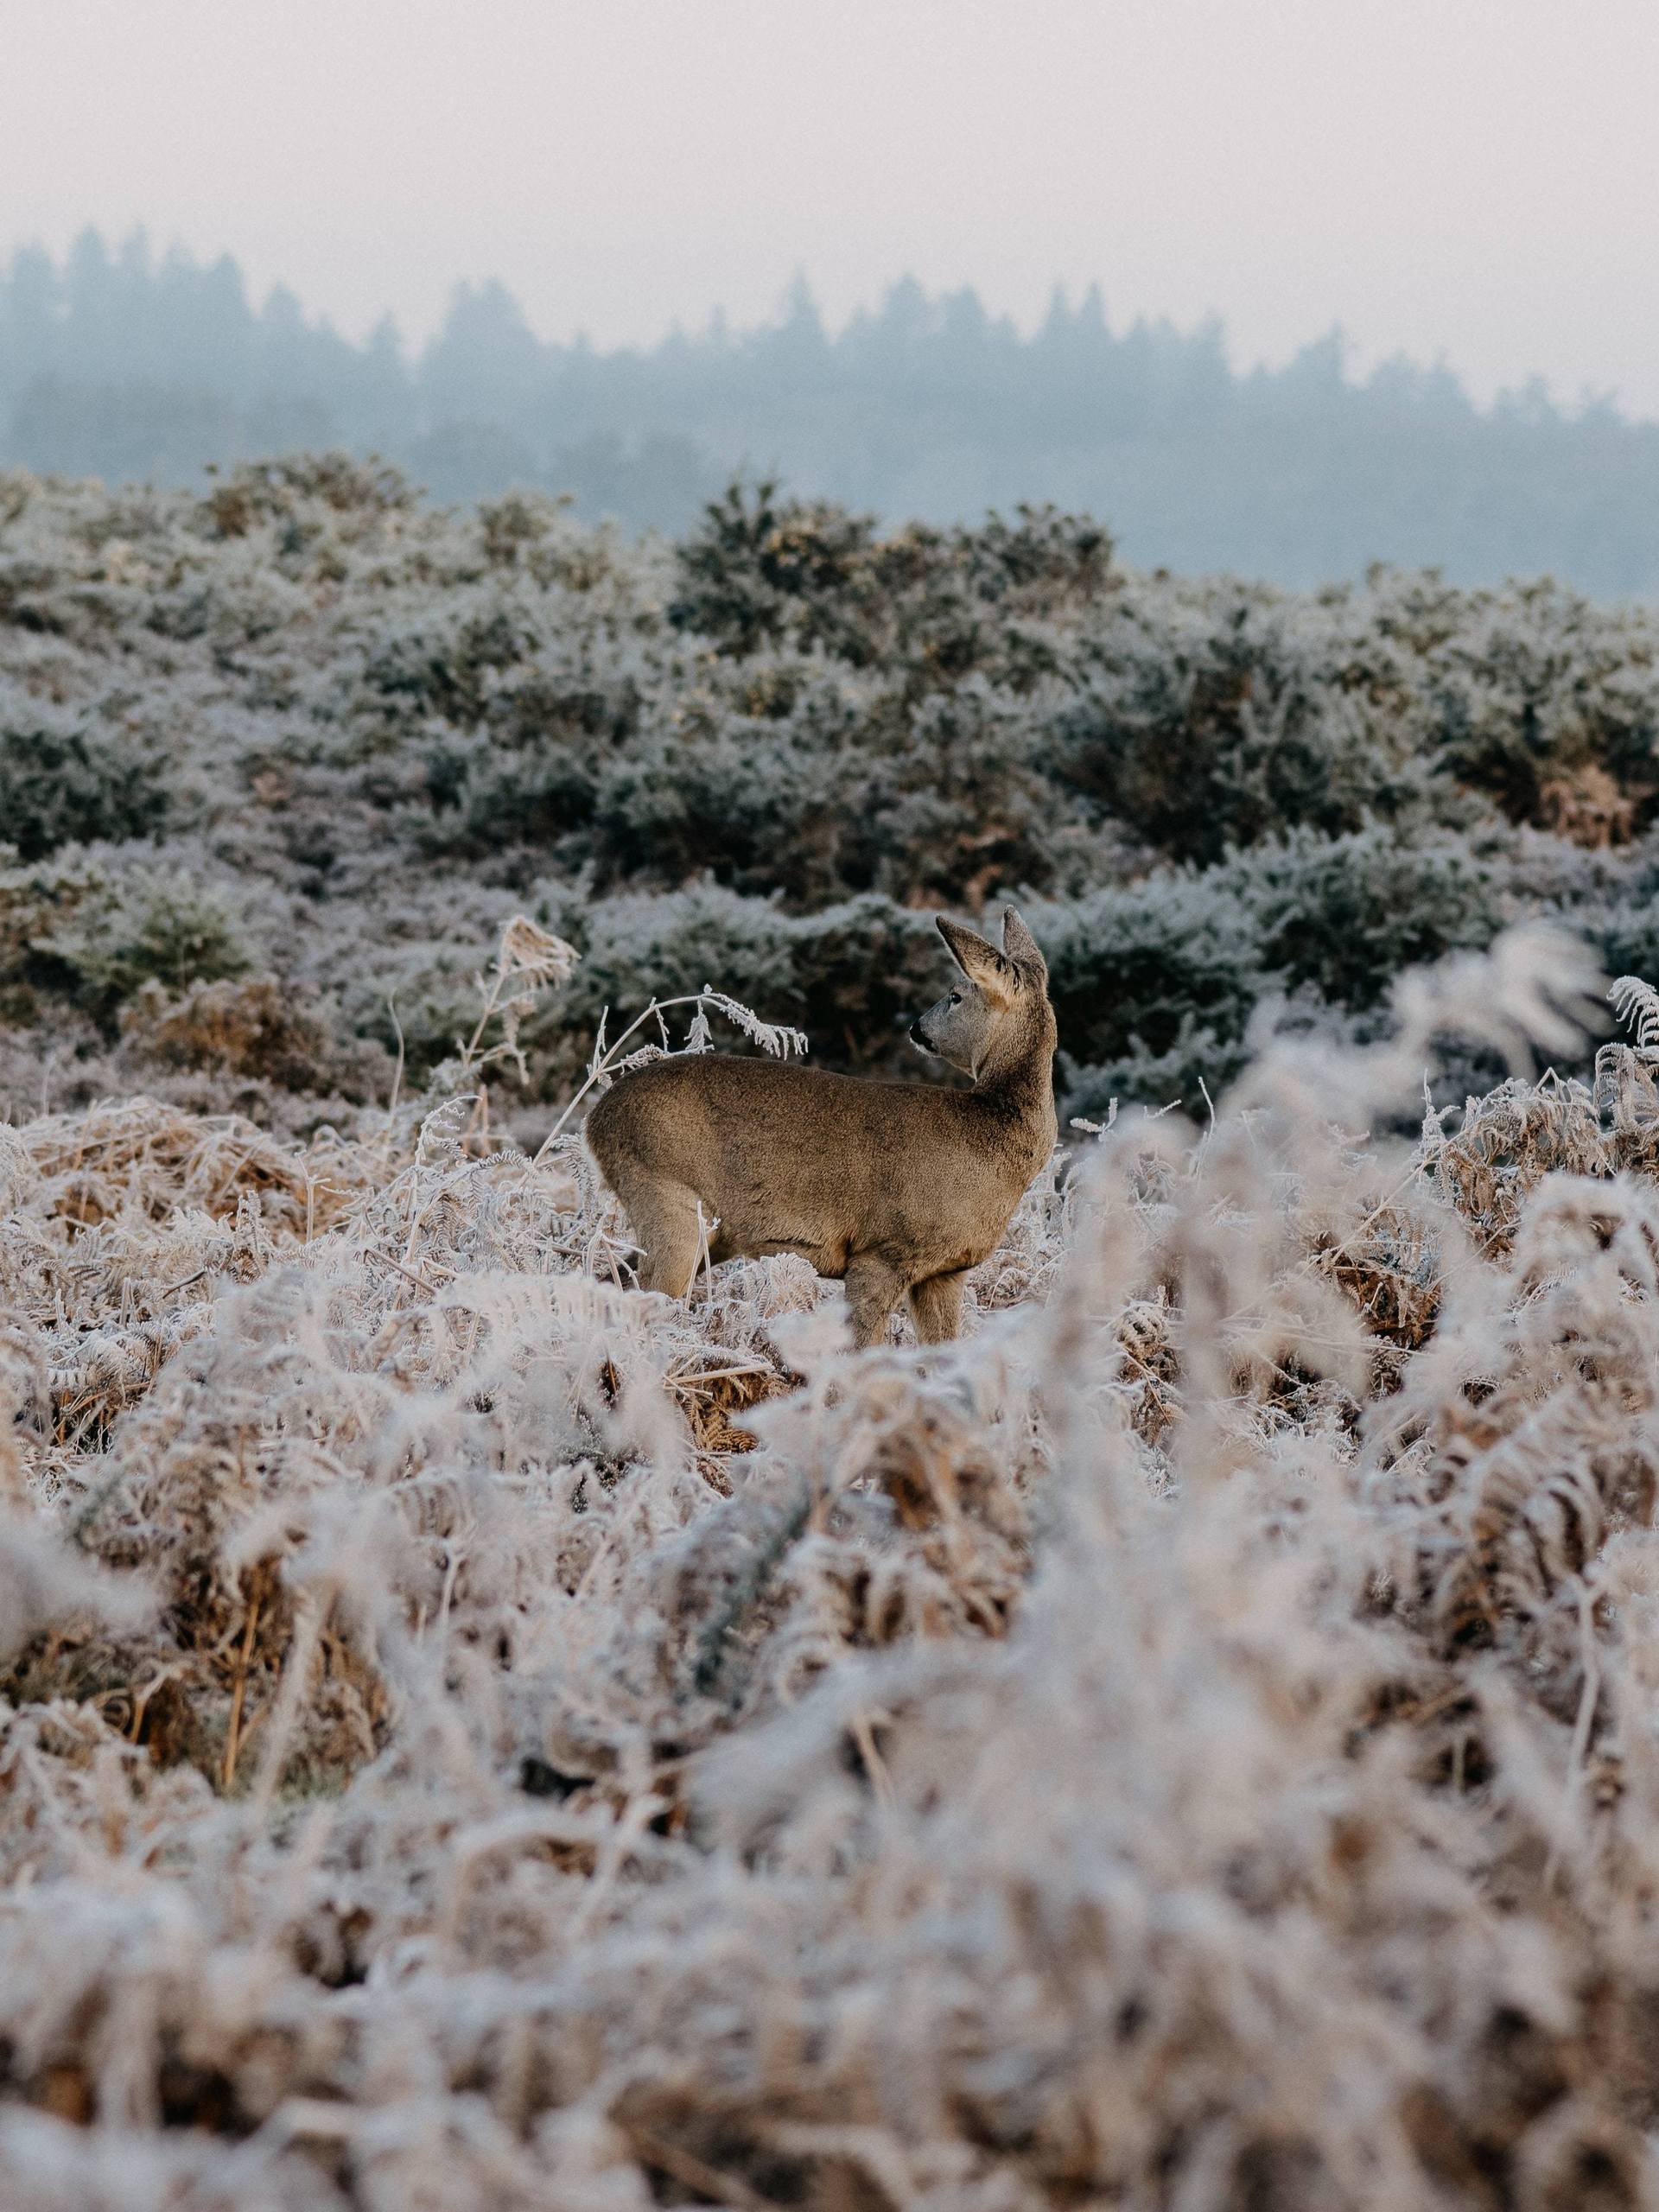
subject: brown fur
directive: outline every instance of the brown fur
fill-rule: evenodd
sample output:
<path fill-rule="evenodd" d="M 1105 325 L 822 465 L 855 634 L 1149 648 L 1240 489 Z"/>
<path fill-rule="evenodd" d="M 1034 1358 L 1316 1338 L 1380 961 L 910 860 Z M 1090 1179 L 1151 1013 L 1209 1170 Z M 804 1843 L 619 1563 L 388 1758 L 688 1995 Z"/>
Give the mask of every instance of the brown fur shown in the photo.
<path fill-rule="evenodd" d="M 1057 1135 L 1052 1070 L 1057 1037 L 1042 956 L 1019 916 L 1007 909 L 1001 951 L 976 932 L 940 918 L 938 925 L 961 970 L 961 981 L 914 1026 L 915 1042 L 974 1077 L 969 1090 L 858 1079 L 770 1061 L 698 1055 L 658 1059 L 620 1078 L 588 1116 L 588 1140 L 642 1248 L 641 1287 L 682 1297 L 690 1287 L 707 1228 L 711 1260 L 799 1252 L 822 1276 L 845 1280 L 856 1344 L 880 1339 L 898 1302 L 908 1295 L 918 1338 L 931 1344 L 957 1335 L 963 1277 L 995 1249 L 1026 1187 L 1050 1155 Z"/>

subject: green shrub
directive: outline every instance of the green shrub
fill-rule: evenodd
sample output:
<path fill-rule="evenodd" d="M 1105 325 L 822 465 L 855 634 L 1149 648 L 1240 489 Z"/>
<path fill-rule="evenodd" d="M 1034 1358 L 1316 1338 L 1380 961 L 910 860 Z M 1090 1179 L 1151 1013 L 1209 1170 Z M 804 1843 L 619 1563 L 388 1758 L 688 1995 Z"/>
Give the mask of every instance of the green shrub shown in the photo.
<path fill-rule="evenodd" d="M 0 822 L 8 840 L 25 863 L 38 861 L 67 844 L 136 840 L 157 835 L 167 821 L 173 802 L 162 765 L 123 737 L 92 723 L 56 727 L 22 702 L 0 712 Z"/>
<path fill-rule="evenodd" d="M 0 1017 L 23 1027 L 41 1020 L 48 999 L 67 995 L 73 987 L 73 974 L 48 950 L 52 931 L 70 924 L 83 904 L 100 902 L 109 893 L 109 872 L 78 851 L 60 852 L 31 864 L 18 864 L 15 848 L 0 847 Z"/>
<path fill-rule="evenodd" d="M 1440 832 L 1407 841 L 1379 824 L 1328 840 L 1305 833 L 1230 857 L 1224 872 L 1253 911 L 1262 962 L 1292 987 L 1311 982 L 1332 1002 L 1357 1009 L 1374 1005 L 1405 968 L 1440 958 L 1454 950 L 1484 948 L 1512 916 L 1503 893 L 1505 857 Z"/>
<path fill-rule="evenodd" d="M 467 729 L 479 724 L 499 677 L 527 659 L 537 640 L 522 610 L 498 594 L 467 594 L 455 607 L 442 607 L 433 618 L 387 632 L 376 640 L 363 663 L 353 686 L 353 706 L 393 728 L 416 728 L 429 718 L 438 718 Z"/>
<path fill-rule="evenodd" d="M 697 991 L 709 983 L 743 1000 L 765 1017 L 803 1027 L 823 1065 L 869 1067 L 914 1060 L 902 1033 L 909 1020 L 941 994 L 946 957 L 929 914 L 901 908 L 877 894 L 845 901 L 810 916 L 788 916 L 769 901 L 744 898 L 707 881 L 668 895 L 628 894 L 595 902 L 583 911 L 550 912 L 542 918 L 570 933 L 583 952 L 582 964 L 556 1004 L 539 1017 L 543 1037 L 555 1026 L 588 1037 L 606 1007 L 613 1011 L 612 1032 L 652 1001 Z"/>
<path fill-rule="evenodd" d="M 879 583 L 874 556 L 874 524 L 829 503 L 779 499 L 777 483 L 766 479 L 750 493 L 738 482 L 705 506 L 703 524 L 677 550 L 680 591 L 668 609 L 671 623 L 710 641 L 719 652 L 739 659 L 786 639 L 801 651 L 821 648 L 857 665 L 874 657 L 871 626 L 880 612 Z"/>
<path fill-rule="evenodd" d="M 1258 1007 L 1289 995 L 1315 1020 L 1375 1029 L 1402 967 L 1487 940 L 1509 918 L 1546 912 L 1586 930 L 1613 969 L 1659 969 L 1659 629 L 1649 609 L 1598 607 L 1549 584 L 1481 593 L 1389 572 L 1313 594 L 1119 570 L 1097 524 L 1049 510 L 1019 510 L 968 528 L 892 527 L 763 486 L 718 499 L 677 549 L 581 529 L 548 501 L 513 497 L 473 513 L 435 512 L 386 473 L 328 457 L 255 465 L 218 479 L 207 497 L 34 483 L 0 532 L 0 828 L 14 849 L 0 876 L 0 1018 L 26 1032 L 85 1008 L 108 1033 L 145 990 L 156 1052 L 192 1052 L 221 1033 L 303 1084 L 309 1046 L 276 1043 L 279 999 L 338 1009 L 343 1039 L 315 1061 L 343 1089 L 339 1052 L 397 1047 L 388 995 L 407 1037 L 411 1083 L 443 1061 L 477 1016 L 472 973 L 511 912 L 537 912 L 588 955 L 527 1032 L 532 1084 L 556 1092 L 586 1053 L 599 1013 L 712 982 L 810 1032 L 819 1064 L 928 1075 L 902 1034 L 946 974 L 931 912 L 983 913 L 1014 893 L 1052 953 L 1067 1083 L 1078 1096 L 1188 1097 L 1233 1072 Z"/>
<path fill-rule="evenodd" d="M 253 965 L 253 952 L 228 893 L 215 886 L 197 884 L 131 862 L 78 887 L 73 899 L 58 902 L 30 943 L 39 975 L 60 982 L 67 995 L 101 1021 L 111 1021 L 122 1006 L 152 981 L 169 992 L 243 974 Z"/>
<path fill-rule="evenodd" d="M 1603 783 L 1602 803 L 1616 802 L 1603 828 L 1584 824 L 1589 842 L 1623 838 L 1650 817 L 1659 798 L 1659 680 L 1643 619 L 1601 609 L 1548 579 L 1514 589 L 1510 596 L 1471 594 L 1455 632 L 1439 644 L 1427 671 L 1434 717 L 1430 740 L 1446 772 L 1491 799 L 1510 821 L 1573 832 L 1591 778 Z"/>
<path fill-rule="evenodd" d="M 1331 639 L 1311 637 L 1280 607 L 1236 588 L 1198 624 L 1178 605 L 1101 643 L 1071 702 L 1057 712 L 1045 752 L 1053 777 L 1135 830 L 1154 849 L 1179 860 L 1214 863 L 1228 850 L 1302 825 L 1332 836 L 1356 829 L 1368 813 L 1401 814 L 1421 804 L 1427 770 L 1412 768 L 1401 745 L 1398 722 L 1369 710 L 1362 695 L 1334 682 L 1313 656 L 1328 659 Z"/>
<path fill-rule="evenodd" d="M 1174 1104 L 1196 1118 L 1205 1114 L 1205 1089 L 1213 1102 L 1243 1067 L 1246 1058 L 1238 1038 L 1195 1026 L 1189 1019 L 1166 1051 L 1155 1053 L 1138 1046 L 1103 1064 L 1079 1065 L 1071 1054 L 1062 1052 L 1057 1067 L 1057 1083 L 1063 1141 L 1071 1119 L 1076 1116 L 1104 1126 L 1116 1100 L 1120 1109 L 1141 1106 L 1154 1112 Z"/>
<path fill-rule="evenodd" d="M 857 668 L 887 661 L 903 666 L 913 689 L 927 689 L 995 665 L 1013 643 L 1011 618 L 1074 611 L 1104 591 L 1110 574 L 1111 542 L 1094 520 L 1021 505 L 1012 522 L 993 513 L 979 530 L 941 530 L 913 524 L 879 539 L 873 518 L 853 515 L 831 503 L 780 497 L 779 485 L 767 479 L 749 493 L 738 482 L 705 507 L 703 521 L 676 550 L 679 590 L 667 610 L 671 625 L 709 641 L 721 655 L 741 660 L 768 645 L 827 654 Z"/>
<path fill-rule="evenodd" d="M 1196 1039 L 1206 1049 L 1232 1052 L 1241 1045 L 1255 1007 L 1282 984 L 1266 962 L 1258 917 L 1247 894 L 1228 870 L 1162 871 L 1133 886 L 1106 890 L 1065 905 L 1033 905 L 1026 914 L 1046 953 L 1061 1044 L 1077 1065 L 1103 1066 L 1165 1061 Z"/>

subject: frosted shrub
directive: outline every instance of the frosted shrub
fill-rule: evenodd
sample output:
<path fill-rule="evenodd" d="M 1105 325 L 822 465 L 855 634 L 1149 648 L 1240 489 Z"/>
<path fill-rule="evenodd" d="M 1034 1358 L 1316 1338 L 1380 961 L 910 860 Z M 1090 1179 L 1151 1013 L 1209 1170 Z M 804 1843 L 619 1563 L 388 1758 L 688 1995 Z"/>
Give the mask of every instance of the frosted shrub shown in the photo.
<path fill-rule="evenodd" d="M 0 818 L 8 841 L 25 863 L 39 861 L 67 844 L 152 836 L 165 825 L 174 804 L 162 764 L 148 748 L 29 695 L 0 683 Z"/>
<path fill-rule="evenodd" d="M 1079 979 L 1064 1030 L 1073 1097 L 1197 1098 L 1243 1067 L 1251 1010 L 1287 991 L 1333 1035 L 1370 1018 L 1402 963 L 1485 940 L 1516 916 L 1560 910 L 1621 969 L 1652 965 L 1656 656 L 1650 612 L 1599 607 L 1548 583 L 1476 592 L 1379 570 L 1361 584 L 1306 594 L 1124 570 L 1089 519 L 1030 509 L 971 530 L 890 530 L 766 486 L 721 501 L 676 548 L 583 529 L 549 500 L 436 512 L 390 472 L 328 455 L 231 471 L 204 498 L 8 479 L 0 522 L 0 796 L 12 789 L 17 864 L 179 886 L 231 915 L 243 974 L 295 992 L 332 1028 L 311 1086 L 268 1109 L 296 1129 L 383 1105 L 400 1032 L 411 1080 L 443 1064 L 470 1000 L 469 948 L 520 912 L 584 950 L 582 984 L 524 1024 L 525 1099 L 562 1099 L 601 1006 L 629 999 L 634 978 L 583 935 L 583 916 L 616 900 L 656 949 L 636 1002 L 716 979 L 811 1029 L 828 1063 L 916 1072 L 899 1023 L 933 979 L 842 946 L 835 918 L 851 910 L 891 950 L 929 905 L 972 913 L 1005 894 L 1043 897 Z M 62 1096 L 167 1088 L 177 1072 L 136 1024 L 116 1046 L 119 1005 L 152 976 L 175 995 L 226 974 L 226 938 L 184 931 L 111 977 L 31 952 L 17 1005 L 56 1036 L 77 996 L 103 1027 L 63 1053 Z M 1202 982 L 1159 956 L 1123 990 L 1108 958 L 1083 976 L 1090 932 L 1166 944 L 1166 906 L 1198 944 L 1237 945 L 1233 973 Z M 735 895 L 721 932 L 758 971 L 706 957 L 701 883 Z"/>
<path fill-rule="evenodd" d="M 252 956 L 227 887 L 194 885 L 140 865 L 117 872 L 33 940 L 34 950 L 68 973 L 73 998 L 95 1015 L 111 1016 L 148 982 L 171 987 L 233 977 L 249 968 Z"/>

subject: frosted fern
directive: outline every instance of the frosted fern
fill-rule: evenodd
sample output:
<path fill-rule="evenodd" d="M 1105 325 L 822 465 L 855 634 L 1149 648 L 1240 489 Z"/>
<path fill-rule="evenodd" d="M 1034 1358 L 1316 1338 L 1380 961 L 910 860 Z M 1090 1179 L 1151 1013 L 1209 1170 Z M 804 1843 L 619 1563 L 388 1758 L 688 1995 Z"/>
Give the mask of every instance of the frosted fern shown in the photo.
<path fill-rule="evenodd" d="M 1659 1061 L 1659 990 L 1638 978 L 1624 976 L 1613 982 L 1607 995 L 1619 1019 L 1637 1031 L 1637 1052 L 1645 1062 Z"/>

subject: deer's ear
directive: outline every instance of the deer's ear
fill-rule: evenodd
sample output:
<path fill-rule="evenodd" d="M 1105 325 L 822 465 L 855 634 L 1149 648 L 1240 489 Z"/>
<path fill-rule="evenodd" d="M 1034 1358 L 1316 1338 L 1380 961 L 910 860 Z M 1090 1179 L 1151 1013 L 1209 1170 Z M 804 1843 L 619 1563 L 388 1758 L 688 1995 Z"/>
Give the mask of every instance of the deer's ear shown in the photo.
<path fill-rule="evenodd" d="M 989 942 L 976 931 L 942 915 L 935 918 L 943 938 L 963 972 L 993 1005 L 1002 1006 L 1010 1002 L 1018 980 L 1012 963 Z"/>
<path fill-rule="evenodd" d="M 1021 967 L 1033 971 L 1046 986 L 1047 976 L 1046 962 L 1033 934 L 1016 911 L 1011 906 L 1003 911 L 1003 950 L 1007 957 Z"/>

